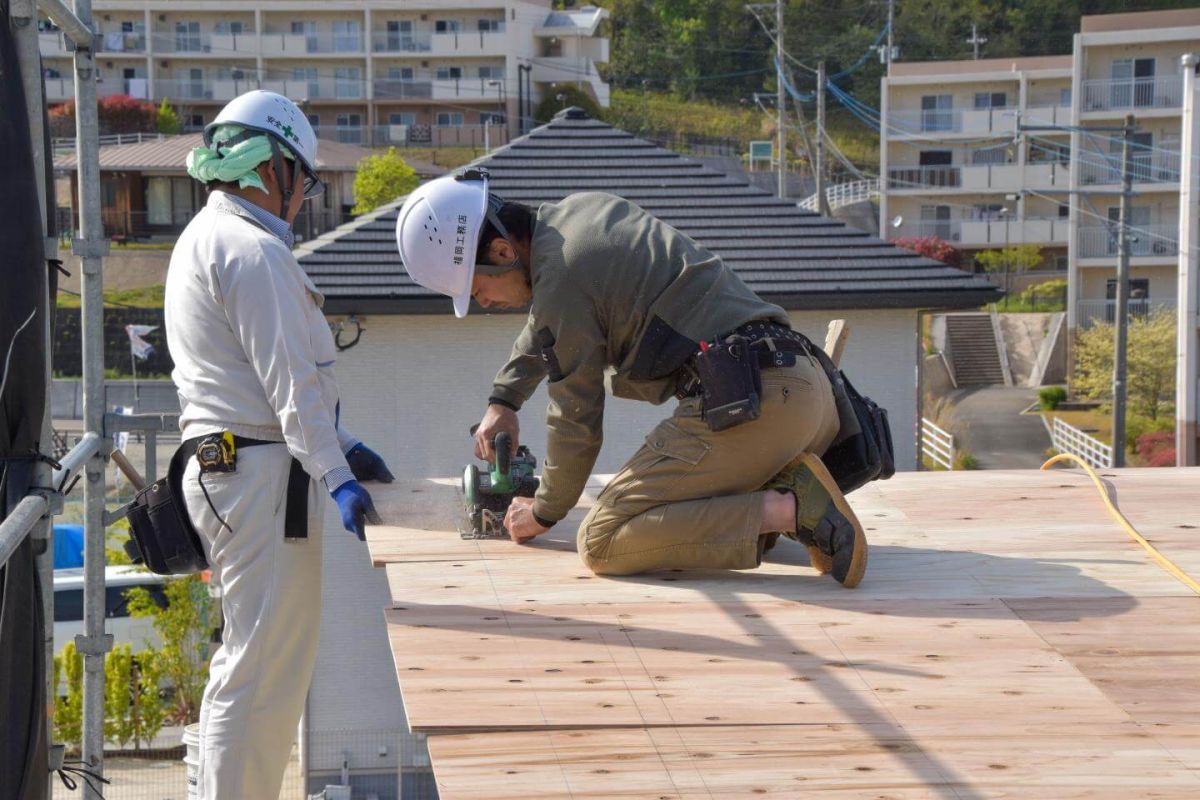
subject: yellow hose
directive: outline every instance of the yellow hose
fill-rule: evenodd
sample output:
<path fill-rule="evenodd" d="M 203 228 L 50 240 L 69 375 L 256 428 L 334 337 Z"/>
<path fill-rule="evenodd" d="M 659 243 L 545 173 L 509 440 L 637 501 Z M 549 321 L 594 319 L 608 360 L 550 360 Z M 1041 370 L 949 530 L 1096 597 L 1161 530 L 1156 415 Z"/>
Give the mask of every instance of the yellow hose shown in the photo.
<path fill-rule="evenodd" d="M 1110 514 L 1138 544 L 1142 546 L 1161 566 L 1196 593 L 1200 595 L 1200 584 L 1168 558 L 1160 553 L 1155 547 L 1138 532 L 1115 505 L 1101 479 L 1089 464 L 1073 454 L 1063 453 L 1050 458 L 1040 468 L 1045 470 L 1057 463 L 1068 461 L 1072 462 L 1083 468 L 1096 486 Z"/>

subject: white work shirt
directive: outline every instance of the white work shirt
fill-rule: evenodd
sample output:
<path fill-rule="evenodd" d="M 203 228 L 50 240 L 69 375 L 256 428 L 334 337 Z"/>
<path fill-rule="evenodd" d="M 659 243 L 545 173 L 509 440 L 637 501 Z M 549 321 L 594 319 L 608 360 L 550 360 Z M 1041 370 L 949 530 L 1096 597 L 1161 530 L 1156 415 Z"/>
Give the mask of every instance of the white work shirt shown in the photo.
<path fill-rule="evenodd" d="M 228 430 L 236 435 L 285 443 L 312 478 L 321 479 L 334 469 L 348 470 L 341 440 L 356 441 L 337 430 L 338 389 L 333 371 L 337 349 L 321 308 L 324 299 L 283 242 L 262 227 L 248 212 L 220 190 L 211 192 L 207 204 L 183 231 L 172 253 L 165 289 L 165 325 L 168 345 L 175 367 L 172 375 L 181 404 L 180 430 L 185 439 Z"/>

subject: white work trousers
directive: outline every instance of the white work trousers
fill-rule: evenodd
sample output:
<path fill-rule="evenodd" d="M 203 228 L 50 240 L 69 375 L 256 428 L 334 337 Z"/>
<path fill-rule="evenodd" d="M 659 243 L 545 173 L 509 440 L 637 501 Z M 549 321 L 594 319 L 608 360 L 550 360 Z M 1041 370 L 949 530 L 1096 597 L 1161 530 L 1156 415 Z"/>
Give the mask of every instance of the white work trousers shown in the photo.
<path fill-rule="evenodd" d="M 236 473 L 209 473 L 202 476 L 212 507 L 201 490 L 198 463 L 191 458 L 184 475 L 183 490 L 189 515 L 204 540 L 215 583 L 221 587 L 224 618 L 223 642 L 212 659 L 200 715 L 199 797 L 205 800 L 276 800 L 304 705 L 316 656 L 320 621 L 322 521 L 325 495 L 314 480 L 309 482 L 309 538 L 302 540 L 284 539 L 287 484 L 291 459 L 285 444 L 269 444 L 238 449 Z"/>

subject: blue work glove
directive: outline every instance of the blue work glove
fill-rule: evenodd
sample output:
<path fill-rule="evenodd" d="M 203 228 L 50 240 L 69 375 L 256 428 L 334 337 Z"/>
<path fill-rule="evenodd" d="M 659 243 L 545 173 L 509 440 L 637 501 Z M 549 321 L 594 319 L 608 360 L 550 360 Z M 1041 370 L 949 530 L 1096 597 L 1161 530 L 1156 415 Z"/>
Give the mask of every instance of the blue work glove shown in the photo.
<path fill-rule="evenodd" d="M 345 454 L 347 462 L 356 479 L 360 481 L 378 481 L 384 483 L 390 483 L 394 481 L 394 477 L 381 457 L 373 451 L 360 442 Z"/>
<path fill-rule="evenodd" d="M 369 493 L 355 480 L 350 480 L 343 483 L 330 493 L 338 506 L 343 526 L 350 532 L 355 534 L 360 541 L 365 541 L 365 531 L 364 520 L 373 524 L 382 524 L 382 520 L 376 511 Z"/>

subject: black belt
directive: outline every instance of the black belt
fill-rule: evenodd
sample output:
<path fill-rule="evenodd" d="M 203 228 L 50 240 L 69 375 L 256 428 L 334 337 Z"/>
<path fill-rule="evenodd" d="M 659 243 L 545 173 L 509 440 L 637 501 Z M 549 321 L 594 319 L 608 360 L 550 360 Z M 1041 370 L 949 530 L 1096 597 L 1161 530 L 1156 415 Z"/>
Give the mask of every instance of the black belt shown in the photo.
<path fill-rule="evenodd" d="M 723 341 L 730 336 L 741 336 L 750 342 L 752 352 L 756 354 L 761 369 L 766 369 L 790 366 L 796 362 L 794 356 L 801 354 L 811 356 L 811 341 L 803 334 L 775 322 L 756 320 L 745 324 L 717 338 L 717 341 Z M 677 376 L 676 397 L 681 399 L 701 395 L 702 387 L 690 358 Z"/>
<path fill-rule="evenodd" d="M 308 492 L 310 478 L 298 459 L 292 456 L 287 487 L 284 532 L 285 539 L 308 539 Z M 199 442 L 209 437 L 207 435 L 184 440 L 176 457 L 188 460 L 194 456 Z M 263 445 L 285 444 L 281 442 L 256 439 L 234 435 L 233 438 L 235 450 Z"/>

